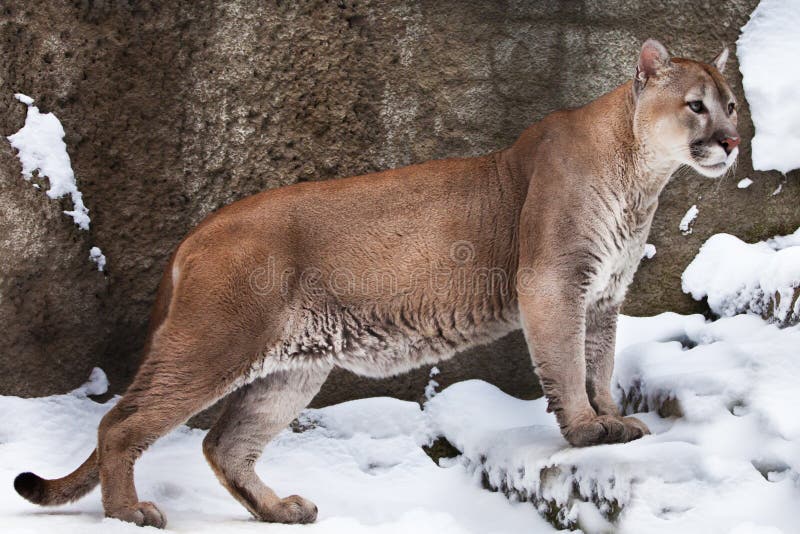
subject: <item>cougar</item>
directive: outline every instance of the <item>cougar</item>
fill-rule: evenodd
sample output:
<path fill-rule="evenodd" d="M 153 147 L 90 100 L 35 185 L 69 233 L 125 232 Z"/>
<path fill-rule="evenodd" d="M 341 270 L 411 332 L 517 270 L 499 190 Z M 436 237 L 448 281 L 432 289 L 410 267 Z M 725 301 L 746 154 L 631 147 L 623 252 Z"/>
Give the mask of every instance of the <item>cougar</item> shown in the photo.
<path fill-rule="evenodd" d="M 77 470 L 61 479 L 47 480 L 26 472 L 14 479 L 17 492 L 34 504 L 55 505 L 75 500 L 100 484 L 105 515 L 138 524 L 165 527 L 165 515 L 151 502 L 139 502 L 134 484 L 134 462 L 151 443 L 227 394 L 225 410 L 203 440 L 203 452 L 220 482 L 260 521 L 307 524 L 317 519 L 317 506 L 297 495 L 281 498 L 257 477 L 254 467 L 266 444 L 304 410 L 335 366 L 370 377 L 385 377 L 438 361 L 522 327 L 537 374 L 566 441 L 575 446 L 627 442 L 650 432 L 639 419 L 621 416 L 610 391 L 617 315 L 643 252 L 660 193 L 678 167 L 687 165 L 706 177 L 721 177 L 732 165 L 738 153 L 736 101 L 722 74 L 729 53 L 726 48 L 710 64 L 670 56 L 658 41 L 644 42 L 631 80 L 581 108 L 553 112 L 524 131 L 512 147 L 480 157 L 440 160 L 357 177 L 292 185 L 251 196 L 217 211 L 193 230 L 176 249 L 160 282 L 142 363 L 130 387 L 99 424 L 97 447 Z"/>

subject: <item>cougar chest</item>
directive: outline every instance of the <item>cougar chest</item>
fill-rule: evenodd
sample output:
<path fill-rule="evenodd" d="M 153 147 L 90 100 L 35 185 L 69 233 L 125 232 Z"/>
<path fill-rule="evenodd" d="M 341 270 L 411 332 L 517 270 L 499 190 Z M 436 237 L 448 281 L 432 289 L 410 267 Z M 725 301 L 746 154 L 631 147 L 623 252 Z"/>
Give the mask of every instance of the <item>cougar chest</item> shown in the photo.
<path fill-rule="evenodd" d="M 642 209 L 632 210 L 620 208 L 619 212 L 608 221 L 602 233 L 606 238 L 596 243 L 595 253 L 599 260 L 595 270 L 596 273 L 587 290 L 588 304 L 601 308 L 615 306 L 621 304 L 641 260 L 655 209 L 655 206 Z"/>

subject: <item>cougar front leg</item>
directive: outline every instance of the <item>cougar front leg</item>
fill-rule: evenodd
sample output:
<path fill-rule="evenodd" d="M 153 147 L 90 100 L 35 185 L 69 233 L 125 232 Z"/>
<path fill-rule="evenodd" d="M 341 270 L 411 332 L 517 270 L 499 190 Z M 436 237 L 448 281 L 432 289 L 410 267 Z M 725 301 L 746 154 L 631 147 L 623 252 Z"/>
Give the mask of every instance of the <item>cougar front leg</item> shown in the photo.
<path fill-rule="evenodd" d="M 614 352 L 618 311 L 619 307 L 615 306 L 610 308 L 599 310 L 590 308 L 587 312 L 586 337 L 585 342 L 586 374 L 586 387 L 590 402 L 598 415 L 620 415 L 618 408 L 613 400 L 610 390 L 610 384 L 614 366 Z"/>
<path fill-rule="evenodd" d="M 620 416 L 620 412 L 611 395 L 610 386 L 614 365 L 616 331 L 619 307 L 614 306 L 609 308 L 599 310 L 590 308 L 587 313 L 586 337 L 585 344 L 586 370 L 586 388 L 590 402 L 598 415 Z M 648 427 L 641 421 L 633 417 L 624 417 L 623 421 L 632 440 L 649 433 Z"/>
<path fill-rule="evenodd" d="M 577 446 L 623 442 L 637 437 L 630 432 L 622 418 L 612 415 L 598 415 L 589 400 L 586 384 L 585 336 L 586 332 L 585 307 L 581 285 L 568 277 L 544 274 L 518 287 L 519 301 L 523 328 L 537 373 L 548 401 L 549 410 L 555 413 L 563 435 L 570 444 Z"/>

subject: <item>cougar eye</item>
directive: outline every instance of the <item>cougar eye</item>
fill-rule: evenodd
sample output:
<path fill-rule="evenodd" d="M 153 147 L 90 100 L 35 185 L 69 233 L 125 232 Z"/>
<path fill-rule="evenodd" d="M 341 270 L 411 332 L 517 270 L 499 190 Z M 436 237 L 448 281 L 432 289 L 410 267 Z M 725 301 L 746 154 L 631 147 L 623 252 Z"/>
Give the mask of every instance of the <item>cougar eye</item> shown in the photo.
<path fill-rule="evenodd" d="M 687 102 L 687 104 L 692 111 L 699 114 L 703 112 L 705 108 L 702 102 L 703 101 L 689 101 L 691 102 Z"/>
<path fill-rule="evenodd" d="M 735 103 L 731 102 L 728 105 L 728 113 L 729 115 L 732 114 L 735 108 Z"/>

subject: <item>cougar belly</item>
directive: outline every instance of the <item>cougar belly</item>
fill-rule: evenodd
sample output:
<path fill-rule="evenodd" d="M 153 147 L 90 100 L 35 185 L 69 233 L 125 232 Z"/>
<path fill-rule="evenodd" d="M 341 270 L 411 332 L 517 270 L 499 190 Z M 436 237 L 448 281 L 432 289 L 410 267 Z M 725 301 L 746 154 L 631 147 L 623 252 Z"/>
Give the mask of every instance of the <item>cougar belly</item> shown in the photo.
<path fill-rule="evenodd" d="M 400 326 L 393 324 L 368 325 L 361 331 L 356 333 L 348 332 L 347 343 L 334 357 L 335 365 L 360 375 L 379 378 L 403 373 L 422 366 L 429 365 L 451 358 L 457 353 L 477 345 L 489 343 L 519 328 L 518 316 L 515 315 L 457 329 L 436 325 L 434 330 L 411 328 L 407 325 Z"/>
<path fill-rule="evenodd" d="M 360 375 L 379 378 L 399 374 L 421 366 L 428 365 L 450 358 L 460 351 L 495 340 L 519 328 L 518 312 L 515 306 L 489 317 L 478 318 L 473 313 L 460 318 L 451 314 L 432 314 L 428 316 L 417 316 L 403 312 L 380 314 L 373 311 L 357 313 L 344 308 L 313 311 L 307 308 L 292 315 L 285 327 L 281 342 L 266 349 L 258 358 L 248 373 L 237 386 L 278 370 L 319 367 L 321 370 L 340 367 Z"/>

